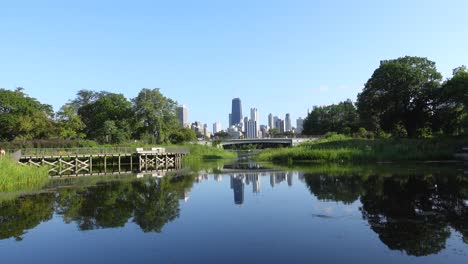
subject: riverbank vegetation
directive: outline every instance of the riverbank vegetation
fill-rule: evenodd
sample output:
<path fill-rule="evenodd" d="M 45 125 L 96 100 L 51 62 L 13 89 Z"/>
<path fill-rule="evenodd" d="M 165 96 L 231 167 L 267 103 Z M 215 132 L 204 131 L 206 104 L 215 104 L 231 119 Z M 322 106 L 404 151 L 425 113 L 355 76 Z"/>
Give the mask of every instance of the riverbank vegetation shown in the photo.
<path fill-rule="evenodd" d="M 429 161 L 454 160 L 454 153 L 466 142 L 464 138 L 434 138 L 424 139 L 402 138 L 380 138 L 376 139 L 360 138 L 355 138 L 343 135 L 332 134 L 332 135 L 317 141 L 290 148 L 272 149 L 265 150 L 255 158 L 260 161 L 268 161 L 280 163 L 289 163 L 303 161 L 330 162 L 367 162 L 410 161 Z"/>
<path fill-rule="evenodd" d="M 193 162 L 207 160 L 229 159 L 233 159 L 237 158 L 237 154 L 234 152 L 225 150 L 221 148 L 214 147 L 203 145 L 196 144 L 192 144 L 190 145 L 185 145 L 189 148 L 190 152 L 184 159 L 185 161 L 189 162 Z"/>
<path fill-rule="evenodd" d="M 29 166 L 22 166 L 7 156 L 0 158 L 0 192 L 7 192 L 26 191 L 37 190 L 44 186 L 48 181 L 48 170 L 46 167 L 40 168 Z"/>

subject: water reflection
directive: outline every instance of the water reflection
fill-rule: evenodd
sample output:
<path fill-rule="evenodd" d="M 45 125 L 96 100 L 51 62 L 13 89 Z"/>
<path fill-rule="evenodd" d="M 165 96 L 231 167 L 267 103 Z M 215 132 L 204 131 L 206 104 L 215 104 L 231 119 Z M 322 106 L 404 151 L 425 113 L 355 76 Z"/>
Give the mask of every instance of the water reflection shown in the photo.
<path fill-rule="evenodd" d="M 468 243 L 468 207 L 464 202 L 468 196 L 468 182 L 466 178 L 453 175 L 396 175 L 390 176 L 370 175 L 351 175 L 347 177 L 331 177 L 321 174 L 305 174 L 305 181 L 312 194 L 322 201 L 337 201 L 349 204 L 359 199 L 362 205 L 361 209 L 363 218 L 369 223 L 371 229 L 378 234 L 381 241 L 391 249 L 405 251 L 408 255 L 421 256 L 438 253 L 445 248 L 447 239 L 451 236 L 450 227 L 462 234 L 464 243 Z"/>
<path fill-rule="evenodd" d="M 438 173 L 359 173 L 350 172 L 338 175 L 326 172 L 303 172 L 272 170 L 253 164 L 219 167 L 215 168 L 220 174 L 203 171 L 195 176 L 189 175 L 179 177 L 147 178 L 136 180 L 124 180 L 94 185 L 90 187 L 59 188 L 52 192 L 24 196 L 13 200 L 0 202 L 0 239 L 14 238 L 20 242 L 24 237 L 25 232 L 52 218 L 54 214 L 61 216 L 66 224 L 74 224 L 81 230 L 90 230 L 108 228 L 122 228 L 130 222 L 136 223 L 143 232 L 161 232 L 166 224 L 180 217 L 180 201 L 189 199 L 193 183 L 205 184 L 211 174 L 216 185 L 232 193 L 231 203 L 242 205 L 250 193 L 257 195 L 267 190 L 273 192 L 281 185 L 291 187 L 286 189 L 293 192 L 299 190 L 292 187 L 305 185 L 311 194 L 321 202 L 337 201 L 348 207 L 358 202 L 362 219 L 389 249 L 401 251 L 413 256 L 422 256 L 439 253 L 446 247 L 447 241 L 453 232 L 461 233 L 463 242 L 468 244 L 468 179 L 462 175 Z M 305 211 L 310 208 L 301 208 Z"/>
<path fill-rule="evenodd" d="M 194 178 L 190 176 L 182 177 L 160 178 L 150 178 L 140 181 L 124 181 L 112 182 L 89 187 L 59 189 L 55 192 L 51 192 L 24 196 L 12 201 L 5 201 L 0 203 L 0 239 L 14 237 L 20 241 L 26 230 L 31 229 L 43 222 L 51 219 L 54 213 L 62 216 L 65 223 L 75 223 L 80 230 L 90 230 L 106 228 L 117 228 L 125 226 L 130 219 L 135 223 L 145 232 L 161 232 L 163 225 L 179 217 L 179 200 L 188 198 L 188 191 L 192 186 Z"/>

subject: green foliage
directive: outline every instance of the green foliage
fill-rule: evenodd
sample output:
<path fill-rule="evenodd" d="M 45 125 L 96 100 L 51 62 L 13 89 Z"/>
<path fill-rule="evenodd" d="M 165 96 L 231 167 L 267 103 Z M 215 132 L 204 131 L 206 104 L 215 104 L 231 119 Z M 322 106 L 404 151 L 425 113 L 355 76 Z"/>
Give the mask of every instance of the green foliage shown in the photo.
<path fill-rule="evenodd" d="M 4 157 L 0 157 L 0 192 L 15 192 L 22 191 L 35 190 L 39 189 L 47 183 L 48 179 L 48 169 L 44 167 L 43 168 L 39 168 L 31 166 L 24 166 L 17 163 L 12 160 L 8 155 Z"/>
<path fill-rule="evenodd" d="M 380 67 L 376 69 L 372 76 L 367 82 L 363 90 L 358 96 L 358 100 L 357 105 L 360 118 L 363 123 L 369 129 L 377 132 L 380 128 L 387 132 L 400 132 L 404 129 L 410 137 L 415 136 L 417 129 L 424 127 L 426 123 L 430 121 L 432 110 L 437 99 L 437 95 L 440 91 L 442 76 L 437 70 L 434 63 L 426 58 L 414 57 L 407 56 L 401 58 L 381 62 Z M 395 131 L 396 126 L 402 127 L 399 131 Z"/>
<path fill-rule="evenodd" d="M 172 131 L 170 134 L 168 140 L 169 138 L 170 143 L 175 144 L 181 144 L 183 143 L 195 141 L 197 139 L 196 134 L 194 131 L 188 128 L 180 128 L 180 129 Z"/>
<path fill-rule="evenodd" d="M 78 110 L 72 103 L 64 104 L 56 115 L 57 129 L 57 134 L 59 138 L 68 139 L 84 138 L 86 135 L 82 132 L 85 127 L 85 125 L 81 119 L 77 112 Z"/>
<path fill-rule="evenodd" d="M 18 88 L 14 91 L 0 89 L 0 122 L 1 126 L 0 133 L 0 140 L 29 139 L 37 139 L 46 138 L 50 136 L 53 125 L 51 118 L 53 111 L 51 106 L 39 103 L 36 99 L 28 97 L 24 92 L 22 88 Z"/>
<path fill-rule="evenodd" d="M 135 114 L 135 132 L 137 137 L 148 141 L 148 143 L 157 143 L 159 144 L 169 142 L 171 133 L 181 128 L 177 118 L 177 103 L 171 99 L 162 95 L 159 89 L 145 89 L 147 88 L 141 90 L 137 97 L 133 101 L 133 110 Z"/>
<path fill-rule="evenodd" d="M 308 135 L 314 135 L 323 134 L 330 132 L 344 133 L 349 134 L 357 129 L 358 125 L 358 116 L 357 111 L 353 103 L 349 100 L 336 104 L 320 107 L 314 107 L 313 109 L 305 119 L 303 126 L 303 134 Z"/>
<path fill-rule="evenodd" d="M 133 117 L 132 107 L 130 102 L 121 94 L 107 93 L 101 93 L 99 97 L 94 101 L 89 102 L 78 109 L 78 113 L 86 127 L 84 130 L 88 138 L 94 140 L 105 143 L 120 143 L 130 138 L 130 123 Z"/>

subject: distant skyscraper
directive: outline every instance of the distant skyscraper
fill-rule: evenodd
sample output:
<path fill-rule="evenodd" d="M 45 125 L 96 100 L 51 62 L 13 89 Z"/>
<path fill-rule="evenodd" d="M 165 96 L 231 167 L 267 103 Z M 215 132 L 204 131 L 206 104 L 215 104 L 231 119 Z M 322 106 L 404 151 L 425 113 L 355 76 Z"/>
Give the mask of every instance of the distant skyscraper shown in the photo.
<path fill-rule="evenodd" d="M 273 129 L 274 128 L 274 124 L 273 115 L 270 113 L 268 116 L 268 125 L 269 129 Z"/>
<path fill-rule="evenodd" d="M 246 127 L 246 137 L 249 138 L 257 138 L 258 136 L 258 128 L 257 130 L 258 125 L 256 121 L 252 120 L 248 120 Z"/>
<path fill-rule="evenodd" d="M 233 126 L 232 119 L 232 115 L 230 112 L 229 117 L 229 127 Z"/>
<path fill-rule="evenodd" d="M 299 117 L 296 121 L 296 133 L 301 134 L 303 131 L 303 127 L 304 119 L 300 118 Z"/>
<path fill-rule="evenodd" d="M 285 120 L 285 132 L 288 132 L 292 130 L 292 127 L 291 120 L 289 112 L 287 115 L 286 113 Z"/>
<path fill-rule="evenodd" d="M 251 120 L 257 121 L 258 123 L 258 109 L 256 108 L 252 108 L 250 109 L 251 113 Z"/>
<path fill-rule="evenodd" d="M 236 125 L 239 124 L 242 118 L 242 107 L 241 100 L 238 98 L 234 98 L 232 101 L 232 106 L 231 119 L 232 125 Z"/>
<path fill-rule="evenodd" d="M 222 129 L 221 124 L 219 121 L 217 123 L 216 121 L 213 125 L 213 134 L 215 134 L 219 132 L 221 132 Z"/>
<path fill-rule="evenodd" d="M 179 122 L 181 126 L 186 127 L 184 126 L 188 126 L 188 111 L 186 106 L 184 105 L 177 107 L 177 109 Z"/>
<path fill-rule="evenodd" d="M 271 128 L 279 128 L 277 125 L 277 123 L 279 119 L 277 116 L 274 116 L 273 119 L 273 127 Z"/>
<path fill-rule="evenodd" d="M 285 131 L 285 121 L 281 119 L 277 118 L 275 122 L 275 128 L 277 128 L 278 129 L 280 133 L 284 133 Z"/>

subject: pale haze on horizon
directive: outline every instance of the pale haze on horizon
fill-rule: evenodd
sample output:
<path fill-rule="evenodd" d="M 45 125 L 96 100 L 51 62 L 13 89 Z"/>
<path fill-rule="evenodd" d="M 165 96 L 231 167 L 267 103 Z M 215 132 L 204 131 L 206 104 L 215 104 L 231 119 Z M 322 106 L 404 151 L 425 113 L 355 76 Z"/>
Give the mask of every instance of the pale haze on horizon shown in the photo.
<path fill-rule="evenodd" d="M 406 55 L 426 57 L 435 62 L 445 79 L 451 76 L 452 69 L 468 63 L 468 29 L 467 24 L 468 0 L 363 1 L 234 1 L 96 1 L 4 1 L 0 6 L 0 37 L 0 88 L 24 87 L 26 93 L 57 110 L 81 89 L 122 93 L 129 99 L 134 98 L 142 88 L 160 88 L 163 94 L 189 107 L 189 122 L 200 121 L 210 125 L 219 120 L 226 129 L 232 98 L 241 97 L 244 116 L 248 115 L 252 106 L 258 109 L 261 123 L 266 125 L 269 112 L 282 118 L 290 112 L 294 127 L 296 118 L 303 117 L 315 105 L 325 105 L 355 98 L 382 60 L 398 58 Z"/>

